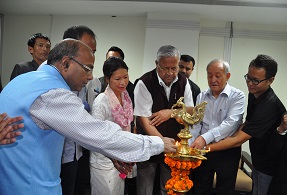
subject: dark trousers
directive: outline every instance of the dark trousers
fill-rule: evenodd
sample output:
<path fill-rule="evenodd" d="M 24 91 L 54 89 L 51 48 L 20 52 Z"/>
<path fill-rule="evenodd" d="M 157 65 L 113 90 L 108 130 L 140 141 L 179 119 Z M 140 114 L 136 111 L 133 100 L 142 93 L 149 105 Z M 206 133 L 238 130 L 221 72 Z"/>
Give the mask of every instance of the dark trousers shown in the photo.
<path fill-rule="evenodd" d="M 75 194 L 76 195 L 87 195 L 91 194 L 90 177 L 90 166 L 89 162 L 90 152 L 89 150 L 83 148 L 83 155 L 78 161 L 78 166 L 76 179 Z"/>
<path fill-rule="evenodd" d="M 63 195 L 74 195 L 74 191 L 75 187 L 76 179 L 77 172 L 78 162 L 79 161 L 75 160 L 74 161 L 67 163 L 62 164 L 61 167 L 61 171 L 60 176 L 61 180 L 62 192 Z"/>
<path fill-rule="evenodd" d="M 222 151 L 215 152 L 211 152 L 206 154 L 207 160 L 203 160 L 201 165 L 194 170 L 194 180 L 193 195 L 212 195 L 212 189 L 214 176 L 215 172 L 217 177 L 216 182 L 216 187 L 215 191 L 217 195 L 230 195 L 234 194 L 234 191 L 237 174 L 240 159 L 241 155 L 241 147 L 236 147 L 238 148 L 234 148 Z"/>
<path fill-rule="evenodd" d="M 137 195 L 136 188 L 136 180 L 137 178 L 135 177 L 133 178 L 126 178 L 125 181 L 125 194 L 132 195 Z"/>

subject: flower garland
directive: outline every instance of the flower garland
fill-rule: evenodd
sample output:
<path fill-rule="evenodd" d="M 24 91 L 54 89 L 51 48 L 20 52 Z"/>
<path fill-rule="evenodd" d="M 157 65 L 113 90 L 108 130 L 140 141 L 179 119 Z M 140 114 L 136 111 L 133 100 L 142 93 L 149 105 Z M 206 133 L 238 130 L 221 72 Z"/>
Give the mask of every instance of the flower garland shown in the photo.
<path fill-rule="evenodd" d="M 172 178 L 168 180 L 165 186 L 165 187 L 168 191 L 167 194 L 172 195 L 177 195 L 175 191 L 179 192 L 184 191 L 188 191 L 192 188 L 193 184 L 193 182 L 189 179 L 188 175 L 190 174 L 190 168 L 194 169 L 199 166 L 200 166 L 201 162 L 201 160 L 191 161 L 183 161 L 172 159 L 171 157 L 167 156 L 166 155 L 164 162 L 171 168 L 172 172 L 171 174 Z"/>

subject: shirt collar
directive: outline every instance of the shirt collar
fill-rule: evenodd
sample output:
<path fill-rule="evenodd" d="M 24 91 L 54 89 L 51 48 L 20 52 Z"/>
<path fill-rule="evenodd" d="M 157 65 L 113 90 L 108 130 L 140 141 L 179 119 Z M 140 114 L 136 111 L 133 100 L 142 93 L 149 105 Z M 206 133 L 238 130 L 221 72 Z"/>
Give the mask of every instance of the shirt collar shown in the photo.
<path fill-rule="evenodd" d="M 227 82 L 226 85 L 224 89 L 223 90 L 219 95 L 224 94 L 225 94 L 229 97 L 231 93 L 231 87 Z M 210 88 L 209 88 L 207 92 L 208 95 L 212 96 L 212 92 Z"/>

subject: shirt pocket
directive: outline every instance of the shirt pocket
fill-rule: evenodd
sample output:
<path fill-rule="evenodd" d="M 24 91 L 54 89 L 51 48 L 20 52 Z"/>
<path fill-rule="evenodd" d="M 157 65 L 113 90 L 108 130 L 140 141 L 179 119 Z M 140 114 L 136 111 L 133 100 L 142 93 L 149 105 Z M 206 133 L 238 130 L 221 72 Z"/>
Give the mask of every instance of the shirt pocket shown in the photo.
<path fill-rule="evenodd" d="M 228 110 L 224 109 L 220 109 L 218 115 L 218 121 L 222 122 L 222 121 L 226 119 Z"/>

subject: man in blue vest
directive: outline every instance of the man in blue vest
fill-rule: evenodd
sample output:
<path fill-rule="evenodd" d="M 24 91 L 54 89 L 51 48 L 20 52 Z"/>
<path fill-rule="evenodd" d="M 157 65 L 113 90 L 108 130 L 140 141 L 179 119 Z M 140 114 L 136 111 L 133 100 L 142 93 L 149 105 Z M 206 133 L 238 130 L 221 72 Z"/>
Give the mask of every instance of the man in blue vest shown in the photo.
<path fill-rule="evenodd" d="M 23 194 L 42 195 L 48 194 L 61 195 L 62 193 L 60 182 L 60 169 L 64 138 L 67 137 L 90 150 L 98 152 L 115 159 L 127 162 L 135 162 L 147 160 L 150 156 L 158 154 L 162 152 L 174 152 L 177 150 L 173 139 L 153 136 L 145 136 L 128 133 L 121 130 L 119 126 L 111 122 L 105 121 L 99 121 L 93 118 L 84 108 L 82 101 L 71 91 L 79 91 L 93 78 L 92 74 L 95 58 L 92 50 L 85 44 L 80 41 L 72 39 L 66 39 L 57 44 L 51 51 L 48 58 L 47 64 L 43 65 L 36 71 L 31 72 L 18 76 L 14 79 L 5 87 L 0 95 L 0 113 L 6 111 L 9 116 L 21 115 L 24 119 L 24 126 L 21 138 L 11 145 L 7 146 L 0 146 L 0 170 L 2 177 L 0 177 L 0 192 L 3 194 L 15 194 L 19 195 Z"/>

